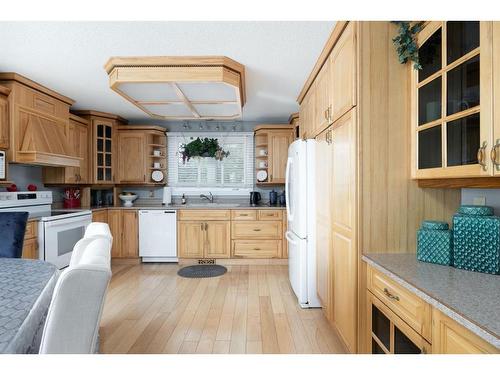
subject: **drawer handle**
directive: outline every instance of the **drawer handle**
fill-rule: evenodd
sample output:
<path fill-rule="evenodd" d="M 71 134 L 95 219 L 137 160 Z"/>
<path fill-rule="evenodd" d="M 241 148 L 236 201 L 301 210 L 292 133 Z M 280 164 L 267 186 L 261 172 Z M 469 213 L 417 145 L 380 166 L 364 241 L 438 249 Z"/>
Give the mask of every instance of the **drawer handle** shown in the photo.
<path fill-rule="evenodd" d="M 262 250 L 259 248 L 255 248 L 252 250 Z"/>
<path fill-rule="evenodd" d="M 391 299 L 396 300 L 394 301 L 398 301 L 401 299 L 398 296 L 391 294 L 387 288 L 384 288 L 384 294 Z"/>
<path fill-rule="evenodd" d="M 248 214 L 240 214 L 240 216 L 248 216 Z"/>
<path fill-rule="evenodd" d="M 258 232 L 262 231 L 260 230 L 262 229 L 253 229 L 253 231 Z"/>

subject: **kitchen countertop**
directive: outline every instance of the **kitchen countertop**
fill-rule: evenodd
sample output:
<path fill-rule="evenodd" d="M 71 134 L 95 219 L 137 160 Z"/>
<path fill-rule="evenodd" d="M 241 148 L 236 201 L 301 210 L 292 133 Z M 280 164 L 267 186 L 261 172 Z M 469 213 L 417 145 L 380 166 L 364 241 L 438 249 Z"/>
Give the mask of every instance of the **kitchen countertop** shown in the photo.
<path fill-rule="evenodd" d="M 265 204 L 252 206 L 248 203 L 241 202 L 237 203 L 228 202 L 228 203 L 217 202 L 213 204 L 209 203 L 203 204 L 199 203 L 182 205 L 182 204 L 163 205 L 159 203 L 148 204 L 139 202 L 139 203 L 131 207 L 117 206 L 119 207 L 111 206 L 94 206 L 87 208 L 92 210 L 107 209 L 162 209 L 185 210 L 215 210 L 213 209 L 222 210 L 228 210 L 235 209 L 239 210 L 248 209 L 260 209 L 258 210 L 274 209 L 285 210 L 287 207 L 279 206 L 272 206 Z"/>
<path fill-rule="evenodd" d="M 451 318 L 467 328 L 497 348 L 500 348 L 500 276 L 462 270 L 451 267 L 422 262 L 418 261 L 414 253 L 400 254 L 392 254 L 374 253 L 363 255 L 362 259 L 368 264 L 383 273 L 403 286 Z"/>

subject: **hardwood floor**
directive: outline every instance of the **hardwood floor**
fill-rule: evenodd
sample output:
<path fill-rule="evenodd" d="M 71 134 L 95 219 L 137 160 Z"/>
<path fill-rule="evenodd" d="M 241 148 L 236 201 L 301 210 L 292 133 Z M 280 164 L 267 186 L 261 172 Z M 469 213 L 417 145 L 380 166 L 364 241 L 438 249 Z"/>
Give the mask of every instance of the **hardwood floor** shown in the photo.
<path fill-rule="evenodd" d="M 178 264 L 147 264 L 125 265 L 113 265 L 113 274 L 106 300 L 100 330 L 100 349 L 102 353 L 255 353 L 344 353 L 345 349 L 319 309 L 304 310 L 299 308 L 289 284 L 287 266 L 256 265 L 244 266 L 228 266 L 228 272 L 221 277 L 202 279 L 188 279 L 177 276 Z"/>

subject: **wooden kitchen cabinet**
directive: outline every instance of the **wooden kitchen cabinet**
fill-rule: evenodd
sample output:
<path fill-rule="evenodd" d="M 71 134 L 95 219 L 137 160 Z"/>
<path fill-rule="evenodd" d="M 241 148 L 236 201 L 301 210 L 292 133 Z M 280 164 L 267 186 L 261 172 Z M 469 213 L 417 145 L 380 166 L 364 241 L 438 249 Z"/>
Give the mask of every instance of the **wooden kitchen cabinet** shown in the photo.
<path fill-rule="evenodd" d="M 93 222 L 97 222 L 108 223 L 108 209 L 99 209 L 101 210 L 96 210 L 92 211 L 92 220 Z"/>
<path fill-rule="evenodd" d="M 331 198 L 333 203 L 331 216 L 332 224 L 331 228 L 332 246 L 333 302 L 333 322 L 344 341 L 350 352 L 356 352 L 357 322 L 357 267 L 358 257 L 356 239 L 356 164 L 357 160 L 356 123 L 356 117 L 355 110 L 351 110 L 333 124 L 333 130 L 331 135 L 333 152 Z"/>
<path fill-rule="evenodd" d="M 500 65 L 500 22 L 492 22 L 493 43 L 493 59 L 492 66 L 497 68 L 493 70 L 493 96 L 494 100 L 493 107 L 493 121 L 494 127 L 492 148 L 490 154 L 493 165 L 493 172 L 495 177 L 500 176 L 500 73 L 498 69 Z"/>
<path fill-rule="evenodd" d="M 366 341 L 371 343 L 371 354 L 422 354 L 431 353 L 431 344 L 416 332 L 397 315 L 376 297 L 367 290 L 367 312 L 366 312 L 368 331 Z"/>
<path fill-rule="evenodd" d="M 336 121 L 356 105 L 356 79 L 357 75 L 356 68 L 356 31 L 354 22 L 349 22 L 343 32 L 333 49 L 328 60 L 325 64 L 329 65 L 330 74 L 329 75 L 329 90 L 328 94 L 329 104 L 327 108 L 327 113 L 330 124 Z"/>
<path fill-rule="evenodd" d="M 230 222 L 226 221 L 210 221 L 205 223 L 205 232 L 206 240 L 205 251 L 205 257 L 210 258 L 230 258 L 231 238 L 231 226 Z"/>
<path fill-rule="evenodd" d="M 332 104 L 331 106 L 332 99 L 331 97 L 333 88 L 331 74 L 331 61 L 329 58 L 325 63 L 319 72 L 316 78 L 316 84 L 314 87 L 314 105 L 315 103 L 314 111 L 315 113 L 313 117 L 314 121 L 309 134 L 311 138 L 319 134 L 331 124 L 331 118 L 330 113 L 332 109 Z"/>
<path fill-rule="evenodd" d="M 331 321 L 333 321 L 332 311 L 333 307 L 332 293 L 333 285 L 333 271 L 332 226 L 332 175 L 333 157 L 332 134 L 332 129 L 330 126 L 316 137 L 315 162 L 322 167 L 317 169 L 317 177 L 314 184 L 316 189 L 314 193 L 316 197 L 322 197 L 321 203 L 316 206 L 316 215 L 315 219 L 316 225 L 316 273 L 317 293 L 325 316 Z"/>
<path fill-rule="evenodd" d="M 0 73 L 0 85 L 5 86 L 11 90 L 8 100 L 9 112 L 9 149 L 7 155 L 9 162 L 50 166 L 79 166 L 79 159 L 73 156 L 69 144 L 69 109 L 74 101 L 27 78 L 15 73 Z M 1 137 L 5 137 L 6 132 L 2 131 Z"/>
<path fill-rule="evenodd" d="M 90 145 L 89 150 L 90 155 L 88 159 L 89 165 L 89 184 L 96 184 L 109 185 L 116 183 L 117 163 L 118 160 L 117 155 L 118 151 L 117 142 L 118 138 L 117 131 L 118 126 L 128 122 L 122 118 L 113 114 L 95 111 L 73 111 L 74 114 L 87 120 L 90 123 L 89 140 Z"/>
<path fill-rule="evenodd" d="M 500 351 L 471 332 L 470 331 L 436 309 L 433 309 L 432 320 L 433 327 L 432 334 L 432 353 L 439 354 L 500 354 Z"/>
<path fill-rule="evenodd" d="M 316 85 L 316 81 L 314 81 L 309 88 L 303 99 L 300 103 L 299 116 L 301 125 L 300 126 L 300 138 L 305 139 L 314 137 L 314 129 L 316 121 L 315 119 L 316 109 L 315 103 L 316 97 L 315 89 Z"/>
<path fill-rule="evenodd" d="M 492 138 L 494 110 L 493 101 L 494 79 L 498 73 L 493 69 L 493 22 L 457 21 L 439 22 L 428 23 L 418 36 L 419 54 L 423 70 L 412 72 L 412 174 L 415 179 L 434 179 L 484 177 L 493 176 L 494 172 L 491 152 L 496 139 Z"/>
<path fill-rule="evenodd" d="M 258 125 L 255 129 L 255 166 L 257 171 L 262 170 L 266 170 L 268 178 L 264 181 L 257 181 L 257 185 L 273 185 L 285 183 L 286 165 L 288 154 L 288 148 L 294 139 L 294 130 L 293 125 Z"/>
<path fill-rule="evenodd" d="M 8 97 L 10 93 L 10 89 L 4 86 L 0 86 L 0 149 L 5 150 L 9 149 L 9 112 Z"/>
<path fill-rule="evenodd" d="M 198 259 L 205 258 L 229 258 L 230 254 L 230 243 L 231 239 L 230 230 L 230 221 L 180 221 L 178 224 L 178 252 L 180 258 L 194 258 Z"/>
<path fill-rule="evenodd" d="M 111 254 L 112 258 L 138 258 L 138 225 L 137 210 L 119 209 L 108 209 L 108 215 L 107 220 L 113 239 L 113 244 Z"/>
<path fill-rule="evenodd" d="M 45 184 L 89 184 L 89 124 L 88 120 L 70 113 L 69 124 L 69 145 L 72 155 L 80 159 L 80 167 L 45 167 L 43 170 L 43 179 Z"/>
<path fill-rule="evenodd" d="M 38 252 L 38 221 L 28 221 L 25 232 L 24 243 L 23 241 L 22 258 L 25 259 L 39 259 Z"/>
<path fill-rule="evenodd" d="M 159 185 L 164 185 L 166 181 L 167 164 L 166 153 L 166 129 L 158 126 L 130 125 L 118 127 L 118 168 L 117 183 L 122 184 Z M 160 171 L 164 174 L 164 179 L 157 182 L 153 180 L 151 176 L 154 171 Z M 159 163 L 159 167 L 155 167 L 155 163 Z M 155 155 L 155 151 L 159 152 L 159 155 Z"/>
<path fill-rule="evenodd" d="M 205 237 L 204 227 L 205 223 L 197 221 L 195 222 L 188 222 L 178 222 L 178 252 L 179 258 L 195 258 L 200 259 L 204 257 Z"/>

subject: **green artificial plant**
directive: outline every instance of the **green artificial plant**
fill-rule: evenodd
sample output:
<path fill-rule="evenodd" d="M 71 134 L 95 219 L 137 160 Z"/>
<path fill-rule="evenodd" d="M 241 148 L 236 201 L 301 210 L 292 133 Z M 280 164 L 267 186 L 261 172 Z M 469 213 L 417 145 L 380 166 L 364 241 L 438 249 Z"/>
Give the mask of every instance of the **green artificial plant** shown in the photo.
<path fill-rule="evenodd" d="M 202 139 L 198 137 L 194 140 L 188 143 L 181 146 L 181 152 L 183 163 L 190 160 L 193 157 L 210 157 L 214 158 L 219 161 L 220 161 L 225 157 L 229 156 L 229 152 L 223 150 L 219 144 L 217 139 L 213 138 L 206 138 Z"/>
<path fill-rule="evenodd" d="M 421 71 L 422 67 L 419 60 L 418 48 L 415 37 L 418 32 L 422 30 L 423 22 L 418 22 L 413 24 L 406 21 L 392 21 L 399 27 L 397 36 L 392 39 L 397 51 L 400 63 L 405 64 L 409 61 L 413 61 L 413 68 Z"/>

